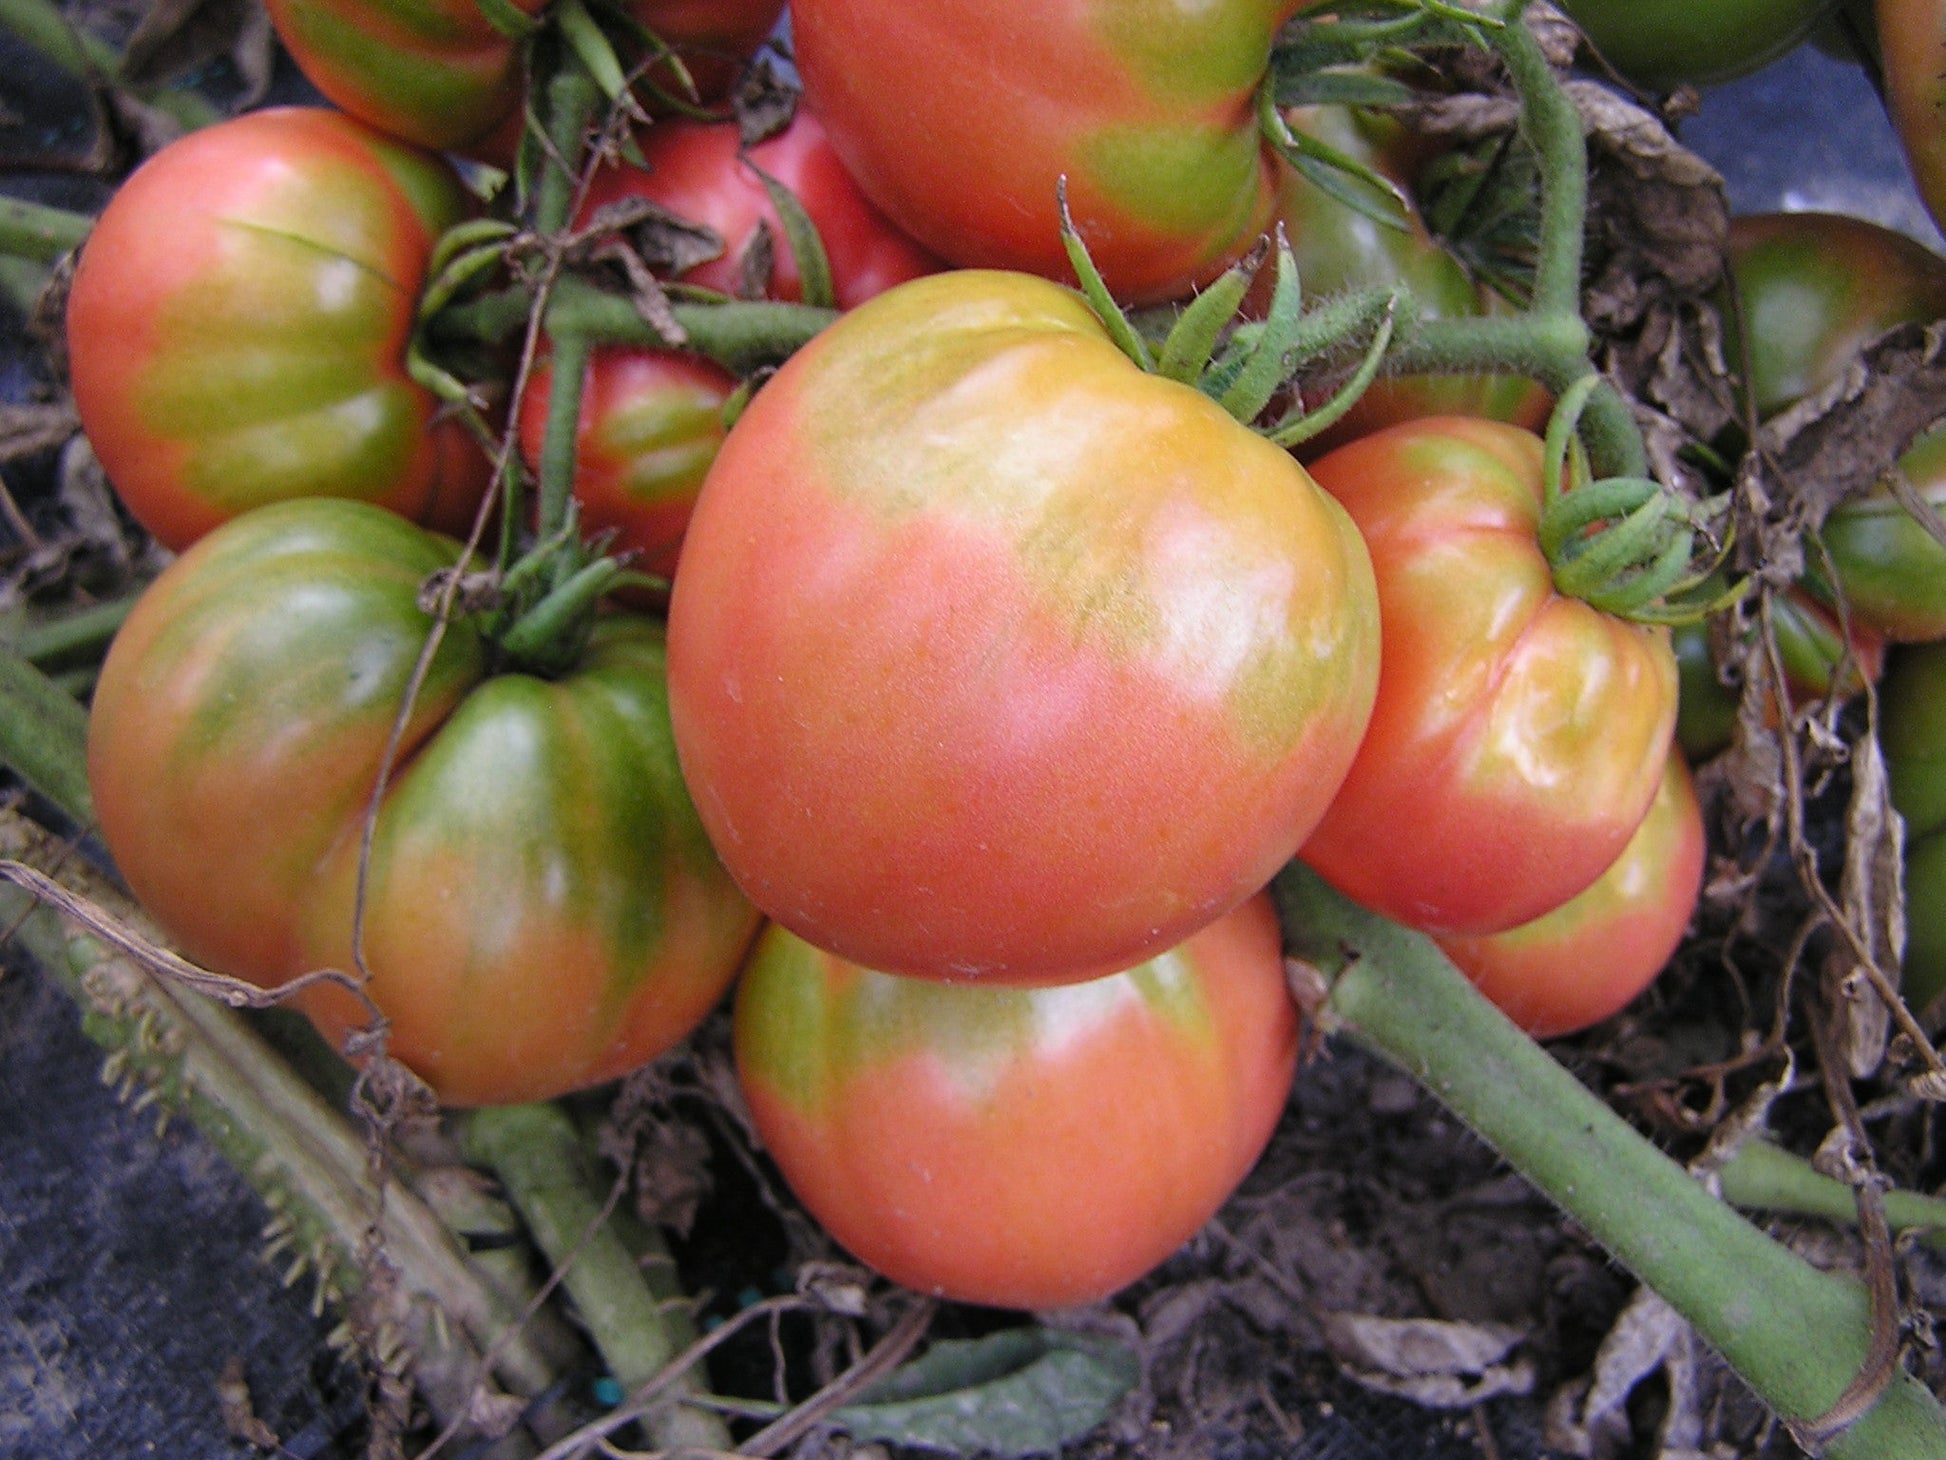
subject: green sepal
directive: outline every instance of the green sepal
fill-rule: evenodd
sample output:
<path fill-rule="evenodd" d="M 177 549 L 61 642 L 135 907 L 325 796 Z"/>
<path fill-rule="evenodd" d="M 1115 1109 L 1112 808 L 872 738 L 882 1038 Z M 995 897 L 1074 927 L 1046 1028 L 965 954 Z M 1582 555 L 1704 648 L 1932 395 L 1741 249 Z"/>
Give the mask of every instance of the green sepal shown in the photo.
<path fill-rule="evenodd" d="M 543 22 L 521 10 L 509 0 L 475 0 L 475 4 L 484 19 L 499 33 L 515 41 L 525 40 L 539 29 Z"/>
<path fill-rule="evenodd" d="M 604 94 L 611 103 L 622 101 L 629 89 L 626 74 L 612 43 L 591 15 L 583 0 L 558 0 L 554 12 L 560 33 Z"/>
<path fill-rule="evenodd" d="M 1356 371 L 1323 407 L 1308 414 L 1292 413 L 1266 434 L 1274 444 L 1290 449 L 1309 440 L 1334 425 L 1348 413 L 1379 373 L 1395 329 L 1398 298 L 1395 294 L 1377 324 L 1372 341 Z"/>
<path fill-rule="evenodd" d="M 1117 347 L 1145 372 L 1153 372 L 1155 367 L 1152 353 L 1108 289 L 1073 221 L 1067 198 L 1067 180 L 1064 173 L 1057 181 L 1057 201 L 1063 245 L 1085 297 Z"/>
<path fill-rule="evenodd" d="M 1246 424 L 1254 421 L 1289 378 L 1303 320 L 1300 282 L 1295 258 L 1280 224 L 1276 236 L 1276 280 L 1269 312 L 1238 374 L 1218 398 L 1218 403 L 1237 420 Z"/>
<path fill-rule="evenodd" d="M 1197 295 L 1182 312 L 1164 340 L 1154 368 L 1159 375 L 1186 384 L 1194 384 L 1209 367 L 1218 340 L 1242 304 L 1268 252 L 1268 243 L 1261 241 L 1258 246 Z"/>
<path fill-rule="evenodd" d="M 746 155 L 742 161 L 757 175 L 779 217 L 800 278 L 802 303 L 817 308 L 837 308 L 835 287 L 828 255 L 816 225 L 798 197 L 788 186 L 754 165 Z"/>
<path fill-rule="evenodd" d="M 1299 173 L 1335 200 L 1384 227 L 1407 233 L 1411 227 L 1411 204 L 1397 184 L 1360 161 L 1308 135 L 1291 129 L 1267 90 L 1259 94 L 1259 117 L 1261 130 L 1269 145 Z"/>

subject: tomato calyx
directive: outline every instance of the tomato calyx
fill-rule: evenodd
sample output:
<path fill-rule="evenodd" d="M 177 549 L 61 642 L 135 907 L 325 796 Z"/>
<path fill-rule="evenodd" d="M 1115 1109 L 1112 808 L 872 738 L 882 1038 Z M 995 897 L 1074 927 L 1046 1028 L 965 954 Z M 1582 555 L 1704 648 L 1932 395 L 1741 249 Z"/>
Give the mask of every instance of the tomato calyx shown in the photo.
<path fill-rule="evenodd" d="M 1728 555 L 1730 542 L 1717 528 L 1730 515 L 1727 495 L 1696 502 L 1648 476 L 1620 475 L 1568 485 L 1566 478 L 1585 474 L 1585 460 L 1574 435 L 1579 418 L 1602 381 L 1591 371 L 1562 394 L 1547 429 L 1539 541 L 1559 591 L 1610 614 L 1637 622 L 1671 624 L 1695 621 L 1730 604 L 1745 591 L 1746 583 L 1698 596 Z"/>

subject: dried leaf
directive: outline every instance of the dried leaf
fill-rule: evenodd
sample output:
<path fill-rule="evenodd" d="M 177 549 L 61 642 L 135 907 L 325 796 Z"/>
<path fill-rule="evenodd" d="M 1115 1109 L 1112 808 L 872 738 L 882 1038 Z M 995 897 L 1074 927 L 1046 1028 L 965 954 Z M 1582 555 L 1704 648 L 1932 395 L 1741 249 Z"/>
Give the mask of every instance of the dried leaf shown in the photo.
<path fill-rule="evenodd" d="M 610 234 L 620 234 L 644 263 L 664 279 L 673 278 L 700 264 L 723 256 L 726 242 L 712 228 L 690 221 L 644 198 L 627 198 L 598 207 L 578 236 L 593 243 Z"/>
<path fill-rule="evenodd" d="M 1644 1381 L 1668 1363 L 1689 1330 L 1683 1318 L 1648 1287 L 1639 1288 L 1601 1344 L 1588 1388 L 1571 1402 L 1550 1407 L 1547 1439 L 1550 1446 L 1580 1457 L 1603 1453 L 1632 1432 L 1626 1409 L 1630 1395 Z"/>
<path fill-rule="evenodd" d="M 1856 738 L 1851 749 L 1852 795 L 1846 818 L 1847 838 L 1839 893 L 1845 919 L 1873 963 L 1894 981 L 1903 958 L 1906 936 L 1903 890 L 1903 822 L 1892 806 L 1884 761 L 1875 735 L 1867 733 Z M 1891 1016 L 1874 983 L 1858 965 L 1848 939 L 1836 938 L 1826 966 L 1827 992 L 1840 1023 L 1838 1033 L 1852 1077 L 1863 1079 L 1877 1070 L 1886 1052 Z"/>
<path fill-rule="evenodd" d="M 1496 1324 L 1477 1324 L 1426 1318 L 1393 1319 L 1367 1314 L 1334 1312 L 1321 1315 L 1327 1346 L 1352 1378 L 1368 1388 L 1409 1398 L 1428 1408 L 1463 1409 L 1499 1395 L 1532 1393 L 1535 1367 L 1524 1355 L 1508 1361 L 1508 1355 L 1524 1336 L 1519 1330 Z"/>
<path fill-rule="evenodd" d="M 733 94 L 732 102 L 740 133 L 741 144 L 746 149 L 782 132 L 792 123 L 800 100 L 800 88 L 774 55 L 763 51 L 745 69 Z"/>
<path fill-rule="evenodd" d="M 241 1356 L 232 1355 L 226 1361 L 216 1385 L 221 1415 L 226 1429 L 232 1436 L 261 1450 L 272 1452 L 279 1450 L 280 1443 L 274 1431 L 254 1413 L 244 1362 Z"/>
<path fill-rule="evenodd" d="M 57 404 L 0 404 L 0 463 L 52 450 L 64 444 L 80 427 L 71 404 L 64 402 Z"/>

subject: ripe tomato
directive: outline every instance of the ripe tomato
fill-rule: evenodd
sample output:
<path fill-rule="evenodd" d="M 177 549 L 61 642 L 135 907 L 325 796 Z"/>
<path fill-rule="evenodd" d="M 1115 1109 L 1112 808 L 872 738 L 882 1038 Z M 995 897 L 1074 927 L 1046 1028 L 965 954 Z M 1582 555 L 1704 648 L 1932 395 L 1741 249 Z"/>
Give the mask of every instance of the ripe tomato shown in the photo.
<path fill-rule="evenodd" d="M 1495 932 L 1530 921 L 1584 890 L 1618 857 L 1646 813 L 1667 759 L 1676 708 L 1676 668 L 1666 632 L 1624 622 L 1557 592 L 1537 537 L 1542 494 L 1542 443 L 1531 432 L 1499 423 L 1447 417 L 1396 426 L 1335 450 L 1313 466 L 1314 477 L 1346 507 L 1364 535 L 1377 576 L 1383 634 L 1382 670 L 1371 725 L 1343 786 L 1301 856 L 1352 899 L 1410 926 L 1453 935 Z"/>
<path fill-rule="evenodd" d="M 724 861 L 766 913 L 812 942 L 874 969 L 1016 982 L 1062 980 L 1129 965 L 1177 943 L 1263 886 L 1303 839 L 1337 786 L 1365 723 L 1377 672 L 1377 623 L 1369 560 L 1350 521 L 1286 454 L 1236 423 L 1198 390 L 1136 371 L 1073 292 L 1025 275 L 965 270 L 906 283 L 846 315 L 785 364 L 732 429 L 692 517 L 670 610 L 672 708 L 684 769 Z"/>
<path fill-rule="evenodd" d="M 900 226 L 953 263 L 1072 278 L 1057 226 L 1056 181 L 1066 175 L 1072 216 L 1116 296 L 1148 301 L 1171 298 L 1214 276 L 1255 242 L 1271 218 L 1280 166 L 1260 139 L 1254 101 L 1275 34 L 1299 0 L 1217 0 L 1110 5 L 947 0 L 916 6 L 874 0 L 798 0 L 792 7 L 794 49 L 808 98 L 864 191 Z"/>
<path fill-rule="evenodd" d="M 801 280 L 781 220 L 761 179 L 766 175 L 790 189 L 816 226 L 828 257 L 838 306 L 848 309 L 900 282 L 939 270 L 941 262 L 899 231 L 868 202 L 839 159 L 817 117 L 801 106 L 788 128 L 746 150 L 736 124 L 670 120 L 654 123 L 639 139 L 646 168 L 619 161 L 596 172 L 579 216 L 584 224 L 599 207 L 627 198 L 644 198 L 716 232 L 724 241 L 724 255 L 688 269 L 681 280 L 730 294 L 743 293 L 746 254 L 763 231 L 774 246 L 774 266 L 762 290 L 766 297 L 794 302 L 802 298 Z"/>
<path fill-rule="evenodd" d="M 1942 124 L 1942 105 L 1946 103 L 1946 0 L 1877 0 L 1875 14 L 1887 108 L 1902 143 L 1916 187 L 1936 221 L 1946 227 L 1946 124 Z"/>
<path fill-rule="evenodd" d="M 487 478 L 487 460 L 455 422 L 436 418 L 437 400 L 406 373 L 405 352 L 433 242 L 464 213 L 463 194 L 444 162 L 396 144 L 337 112 L 294 108 L 254 112 L 188 135 L 151 158 L 116 192 L 83 249 L 68 306 L 67 331 L 76 409 L 105 471 L 131 512 L 162 542 L 176 550 L 249 507 L 301 495 L 357 496 L 454 530 L 469 522 Z"/>
<path fill-rule="evenodd" d="M 1682 83 L 1705 85 L 1725 81 L 1752 71 L 1777 58 L 1808 37 L 1835 6 L 1835 0 L 1597 0 L 1562 0 L 1562 6 L 1583 30 L 1604 59 L 1626 79 L 1653 90 L 1670 90 Z"/>
<path fill-rule="evenodd" d="M 1751 396 L 1761 418 L 1769 416 L 1831 384 L 1864 344 L 1897 325 L 1946 319 L 1946 261 L 1913 239 L 1874 223 L 1832 214 L 1784 213 L 1733 218 L 1728 239 L 1728 265 L 1738 293 L 1749 352 Z M 1916 641 L 1946 636 L 1946 553 L 1885 489 L 1843 503 L 1828 516 L 1822 533 L 1836 583 L 1855 622 L 1895 640 Z M 1936 432 L 1914 444 L 1899 463 L 1902 471 L 1934 506 L 1946 506 L 1946 433 Z M 1829 599 L 1834 593 L 1817 556 L 1811 553 L 1808 586 Z"/>
<path fill-rule="evenodd" d="M 726 433 L 724 407 L 736 385 L 734 376 L 707 360 L 674 352 L 627 346 L 600 346 L 591 352 L 581 401 L 574 487 L 584 533 L 616 532 L 610 551 L 634 551 L 641 572 L 672 577 L 695 498 Z M 521 447 L 530 465 L 537 464 L 546 427 L 551 371 L 542 363 L 522 399 L 519 420 Z"/>
<path fill-rule="evenodd" d="M 602 619 L 578 667 L 554 682 L 512 672 L 486 677 L 487 647 L 464 621 L 447 629 L 413 706 L 377 821 L 363 929 L 370 995 L 390 1018 L 390 1049 L 453 1104 L 535 1100 L 622 1074 L 682 1038 L 725 990 L 757 921 L 715 859 L 684 791 L 668 733 L 661 628 L 648 618 Z M 259 509 L 208 535 L 156 579 L 114 642 L 103 669 L 90 722 L 89 772 L 105 841 L 134 892 L 193 959 L 269 987 L 315 967 L 350 969 L 354 891 L 364 817 L 408 679 L 432 625 L 416 598 L 427 574 L 453 566 L 456 545 L 364 503 L 315 498 Z M 365 1022 L 361 1005 L 328 985 L 300 995 L 302 1006 L 334 1037 Z"/>
<path fill-rule="evenodd" d="M 790 188 L 815 226 L 827 252 L 837 302 L 849 308 L 906 279 L 934 272 L 941 264 L 895 229 L 860 195 L 811 114 L 801 106 L 788 129 L 745 152 L 735 123 L 658 122 L 640 138 L 646 168 L 619 163 L 598 171 L 579 218 L 584 225 L 599 207 L 638 196 L 716 231 L 725 242 L 725 255 L 689 269 L 682 281 L 739 293 L 746 253 L 766 231 L 775 247 L 767 291 L 774 299 L 801 299 L 801 279 L 780 219 L 757 170 Z M 672 576 L 684 530 L 701 482 L 725 434 L 723 408 L 735 386 L 734 377 L 706 360 L 669 351 L 613 346 L 594 350 L 584 380 L 574 489 L 587 531 L 616 530 L 615 550 L 639 551 L 644 572 Z M 543 363 L 523 397 L 519 424 L 522 449 L 530 465 L 537 464 L 546 425 L 550 371 Z"/>
<path fill-rule="evenodd" d="M 1705 859 L 1705 826 L 1684 758 L 1672 753 L 1649 812 L 1619 857 L 1591 886 L 1560 907 L 1524 925 L 1498 933 L 1468 937 L 1440 936 L 1435 939 L 1455 965 L 1518 1025 L 1540 1039 L 1580 1031 L 1611 1017 L 1641 993 L 1665 966 L 1685 934 L 1700 893 Z"/>
<path fill-rule="evenodd" d="M 876 973 L 823 953 L 772 924 L 739 985 L 734 1029 L 739 1075 L 757 1130 L 794 1191 L 837 1241 L 867 1264 L 908 1287 L 962 1301 L 1039 1310 L 1097 1301 L 1153 1269 L 1206 1222 L 1257 1160 L 1287 1102 L 1295 1064 L 1298 1019 L 1284 983 L 1279 928 L 1267 898 L 1257 896 L 1175 949 L 1126 972 L 1085 983 L 1033 990 L 943 984 Z"/>

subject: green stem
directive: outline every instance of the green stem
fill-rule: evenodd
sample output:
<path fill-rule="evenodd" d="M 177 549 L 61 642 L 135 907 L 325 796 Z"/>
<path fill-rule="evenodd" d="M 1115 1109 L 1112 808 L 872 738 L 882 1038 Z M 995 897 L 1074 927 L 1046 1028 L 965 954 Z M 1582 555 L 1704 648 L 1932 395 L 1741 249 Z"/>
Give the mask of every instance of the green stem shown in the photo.
<path fill-rule="evenodd" d="M 520 617 L 500 638 L 500 648 L 510 662 L 543 676 L 563 672 L 578 658 L 594 620 L 595 607 L 600 597 L 611 589 L 622 571 L 615 559 L 603 557 L 584 564 L 551 589 L 540 601 Z M 564 551 L 555 558 L 556 565 L 572 562 L 572 555 Z"/>
<path fill-rule="evenodd" d="M 539 458 L 539 497 L 537 531 L 543 539 L 555 536 L 565 524 L 572 501 L 580 423 L 581 406 L 592 343 L 583 334 L 550 327 L 550 367 L 548 415 Z"/>
<path fill-rule="evenodd" d="M 1745 1142 L 1718 1172 L 1724 1199 L 1740 1207 L 1814 1217 L 1837 1223 L 1855 1223 L 1858 1214 L 1856 1196 L 1851 1186 L 1818 1172 L 1808 1161 L 1760 1138 Z M 1946 1200 L 1903 1190 L 1889 1190 L 1884 1195 L 1885 1216 L 1892 1231 L 1920 1230 L 1929 1246 L 1946 1247 Z"/>
<path fill-rule="evenodd" d="M 84 750 L 87 734 L 87 713 L 80 703 L 15 651 L 0 647 L 0 761 L 15 771 L 28 785 L 46 797 L 83 828 L 92 825 L 94 816 Z"/>
<path fill-rule="evenodd" d="M 588 129 L 598 102 L 598 92 L 592 78 L 577 67 L 565 66 L 552 77 L 547 89 L 548 131 L 552 154 L 545 159 L 535 191 L 535 227 L 544 236 L 558 233 L 569 224 Z"/>
<path fill-rule="evenodd" d="M 1506 24 L 1487 30 L 1506 67 L 1521 104 L 1521 128 L 1540 160 L 1540 235 L 1532 308 L 1541 314 L 1580 322 L 1580 296 L 1587 194 L 1586 140 L 1579 113 L 1558 81 L 1523 17 L 1528 0 L 1513 0 L 1502 11 Z"/>
<path fill-rule="evenodd" d="M 688 335 L 687 350 L 713 359 L 739 375 L 780 362 L 838 318 L 836 312 L 792 303 L 735 301 L 708 304 L 672 301 L 672 314 Z M 668 343 L 628 300 L 571 277 L 558 279 L 549 301 L 548 326 L 597 342 L 669 348 Z M 474 341 L 485 344 L 504 344 L 522 332 L 532 301 L 530 292 L 516 288 L 487 295 L 440 312 L 430 327 L 439 342 Z"/>
<path fill-rule="evenodd" d="M 7 648 L 32 664 L 44 667 L 65 662 L 74 657 L 97 659 L 118 631 L 140 597 L 140 591 L 39 621 L 24 627 Z"/>
<path fill-rule="evenodd" d="M 462 1135 L 468 1157 L 494 1171 L 548 1261 L 565 1268 L 563 1283 L 617 1382 L 632 1393 L 667 1368 L 687 1347 L 680 1311 L 658 1301 L 607 1214 L 593 1196 L 593 1182 L 573 1120 L 555 1103 L 479 1108 L 465 1118 Z M 727 1451 L 732 1443 L 719 1418 L 680 1403 L 680 1384 L 674 1402 L 649 1413 L 644 1425 L 658 1447 Z"/>
<path fill-rule="evenodd" d="M 1873 1317 L 1866 1289 L 1848 1277 L 1819 1270 L 1754 1227 L 1641 1136 L 1491 1005 L 1425 938 L 1357 907 L 1297 863 L 1277 883 L 1292 950 L 1334 981 L 1327 1008 L 1343 1030 L 1409 1072 L 1694 1326 L 1767 1404 L 1791 1422 L 1813 1423 L 1839 1399 L 1868 1357 Z M 1946 1455 L 1946 1412 L 1923 1386 L 1901 1369 L 1871 1409 L 1830 1442 L 1825 1453 L 1842 1460 L 1938 1460 Z"/>
<path fill-rule="evenodd" d="M 71 928 L 49 909 L 35 910 L 26 891 L 0 886 L 0 918 L 20 923 L 17 936 L 33 958 L 81 1006 L 87 1036 L 110 1052 L 108 1073 L 143 1091 L 141 1101 L 187 1118 L 271 1206 L 281 1239 L 315 1275 L 321 1291 L 343 1301 L 363 1288 L 359 1255 L 373 1223 L 399 1280 L 395 1300 L 379 1315 L 391 1338 L 416 1347 L 443 1327 L 424 1324 L 418 1306 L 431 1303 L 478 1351 L 494 1353 L 494 1372 L 514 1393 L 538 1396 L 557 1380 L 560 1356 L 514 1327 L 515 1314 L 468 1264 L 441 1223 L 410 1190 L 392 1179 L 379 1194 L 370 1184 L 366 1144 L 360 1134 L 284 1064 L 231 1010 L 156 977 L 81 928 Z M 128 928 L 147 933 L 140 912 L 62 855 L 64 849 L 15 812 L 0 813 L 0 855 L 51 872 Z"/>
<path fill-rule="evenodd" d="M 11 197 L 0 198 L 0 254 L 50 265 L 80 246 L 93 225 L 93 218 L 85 214 Z"/>
<path fill-rule="evenodd" d="M 84 29 L 71 24 L 60 6 L 52 0 L 0 0 L 0 30 L 12 35 L 39 52 L 64 73 L 91 84 L 101 77 L 119 77 L 121 57 L 112 45 Z M 196 92 L 170 87 L 135 88 L 135 94 L 145 103 L 161 111 L 188 131 L 209 125 L 220 119 L 219 109 Z"/>

